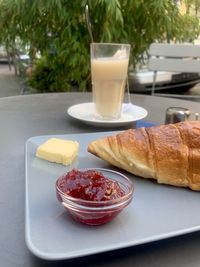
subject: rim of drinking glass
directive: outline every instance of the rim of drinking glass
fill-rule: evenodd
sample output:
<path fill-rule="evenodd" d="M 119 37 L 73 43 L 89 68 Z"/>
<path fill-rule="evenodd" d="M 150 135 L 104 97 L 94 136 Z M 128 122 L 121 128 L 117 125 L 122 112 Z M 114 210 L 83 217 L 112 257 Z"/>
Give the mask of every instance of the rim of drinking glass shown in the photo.
<path fill-rule="evenodd" d="M 109 43 L 97 42 L 93 42 L 89 44 L 92 46 L 93 45 L 102 45 L 102 46 L 106 45 L 121 46 L 126 46 L 131 47 L 131 45 L 127 43 Z"/>

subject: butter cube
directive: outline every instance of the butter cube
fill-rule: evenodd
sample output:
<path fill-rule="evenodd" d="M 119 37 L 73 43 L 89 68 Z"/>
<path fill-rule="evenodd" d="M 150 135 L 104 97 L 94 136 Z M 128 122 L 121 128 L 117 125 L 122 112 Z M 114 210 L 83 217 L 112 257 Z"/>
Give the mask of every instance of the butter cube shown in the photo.
<path fill-rule="evenodd" d="M 64 165 L 68 165 L 72 163 L 73 160 L 77 157 L 78 153 L 79 144 L 77 141 L 67 140 L 56 138 L 51 138 L 46 141 L 46 142 L 42 144 L 37 148 L 36 155 L 39 158 L 52 162 L 59 163 Z"/>

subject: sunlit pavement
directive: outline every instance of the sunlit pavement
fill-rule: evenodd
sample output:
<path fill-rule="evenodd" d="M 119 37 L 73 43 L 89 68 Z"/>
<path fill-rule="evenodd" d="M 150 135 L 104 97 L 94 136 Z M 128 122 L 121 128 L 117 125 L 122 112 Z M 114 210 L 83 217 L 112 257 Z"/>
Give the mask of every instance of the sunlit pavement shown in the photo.
<path fill-rule="evenodd" d="M 11 70 L 9 70 L 8 64 L 2 64 L 1 62 L 0 67 L 0 97 L 4 97 L 11 96 L 20 95 L 21 87 L 21 79 L 17 76 L 16 76 L 14 72 L 14 70 L 13 66 Z"/>

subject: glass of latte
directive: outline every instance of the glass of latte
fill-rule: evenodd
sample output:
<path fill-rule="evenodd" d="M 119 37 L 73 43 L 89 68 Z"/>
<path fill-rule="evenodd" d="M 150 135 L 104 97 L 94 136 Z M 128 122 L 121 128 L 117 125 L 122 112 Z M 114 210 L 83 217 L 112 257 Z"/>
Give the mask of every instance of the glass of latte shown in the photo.
<path fill-rule="evenodd" d="M 91 43 L 90 47 L 91 65 L 92 90 L 93 100 L 95 108 L 95 117 L 105 120 L 112 120 L 119 119 L 121 115 L 123 101 L 127 76 L 129 59 L 130 49 L 130 44 L 102 43 Z"/>

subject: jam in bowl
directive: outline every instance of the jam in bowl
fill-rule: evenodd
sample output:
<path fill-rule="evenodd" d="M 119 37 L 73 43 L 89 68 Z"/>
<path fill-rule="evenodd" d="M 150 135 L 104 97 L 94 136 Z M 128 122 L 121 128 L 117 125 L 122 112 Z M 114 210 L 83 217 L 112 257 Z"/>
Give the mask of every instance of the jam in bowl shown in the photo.
<path fill-rule="evenodd" d="M 76 221 L 89 225 L 98 225 L 107 223 L 113 219 L 131 202 L 133 195 L 133 183 L 128 177 L 116 171 L 99 168 L 92 168 L 90 169 L 74 169 L 58 178 L 56 182 L 56 190 L 57 198 Z"/>

